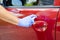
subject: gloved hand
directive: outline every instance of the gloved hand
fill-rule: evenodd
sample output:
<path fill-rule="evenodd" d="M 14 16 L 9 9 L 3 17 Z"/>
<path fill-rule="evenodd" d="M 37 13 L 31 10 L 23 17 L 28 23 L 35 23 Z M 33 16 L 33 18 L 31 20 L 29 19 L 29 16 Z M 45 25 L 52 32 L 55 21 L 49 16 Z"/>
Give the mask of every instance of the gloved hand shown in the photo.
<path fill-rule="evenodd" d="M 21 19 L 19 19 L 18 27 L 19 26 L 26 27 L 30 27 L 34 22 L 34 20 L 37 16 L 33 14 L 31 15 L 30 15 Z"/>

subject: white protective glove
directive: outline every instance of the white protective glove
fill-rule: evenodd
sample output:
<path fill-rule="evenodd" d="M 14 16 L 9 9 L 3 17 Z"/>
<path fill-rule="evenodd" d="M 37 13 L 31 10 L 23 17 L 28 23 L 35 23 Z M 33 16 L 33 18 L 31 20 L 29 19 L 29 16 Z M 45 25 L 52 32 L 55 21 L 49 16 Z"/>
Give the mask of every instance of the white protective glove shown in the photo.
<path fill-rule="evenodd" d="M 37 16 L 33 14 L 31 15 L 30 15 L 21 19 L 19 19 L 18 27 L 19 26 L 26 27 L 30 27 L 34 22 L 34 20 Z"/>

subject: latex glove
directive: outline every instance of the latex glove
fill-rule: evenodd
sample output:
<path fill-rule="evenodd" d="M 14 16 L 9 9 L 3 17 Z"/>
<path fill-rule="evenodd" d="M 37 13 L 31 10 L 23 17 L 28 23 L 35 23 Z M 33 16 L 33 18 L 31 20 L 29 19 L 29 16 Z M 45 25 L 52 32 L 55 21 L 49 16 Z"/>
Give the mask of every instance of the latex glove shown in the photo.
<path fill-rule="evenodd" d="M 24 19 L 19 19 L 18 27 L 19 26 L 26 27 L 30 27 L 34 22 L 34 20 L 37 16 L 33 14 L 31 15 L 30 15 L 26 17 L 22 18 Z"/>

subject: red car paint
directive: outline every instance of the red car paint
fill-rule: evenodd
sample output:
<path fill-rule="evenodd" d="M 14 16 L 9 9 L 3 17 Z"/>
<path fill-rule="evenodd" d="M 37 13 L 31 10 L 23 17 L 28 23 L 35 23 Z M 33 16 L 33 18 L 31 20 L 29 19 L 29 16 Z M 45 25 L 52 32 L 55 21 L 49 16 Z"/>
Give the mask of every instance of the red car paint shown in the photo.
<path fill-rule="evenodd" d="M 9 11 L 15 10 L 13 12 L 24 14 L 26 16 L 31 14 L 35 14 L 38 13 L 39 15 L 35 20 L 37 23 L 33 25 L 32 26 L 32 27 L 35 31 L 38 39 L 36 40 L 54 40 L 55 38 L 55 28 L 57 17 L 58 12 L 59 14 L 59 8 L 43 8 L 45 9 L 41 8 L 36 10 L 34 9 L 35 10 L 31 9 L 17 9 L 11 8 L 7 8 L 8 12 Z M 57 30 L 60 30 L 59 27 L 56 26 Z M 60 22 L 59 18 L 60 20 L 60 15 L 58 19 Z M 43 31 L 43 27 L 44 29 L 45 28 L 45 31 Z M 38 31 L 39 28 L 40 31 Z M 60 38 L 58 39 L 56 40 L 59 40 Z M 20 17 L 19 15 L 18 17 Z M 47 25 L 44 25 L 45 24 Z M 45 27 L 44 27 L 44 26 L 45 26 Z"/>
<path fill-rule="evenodd" d="M 60 6 L 60 0 L 54 0 L 54 6 Z"/>

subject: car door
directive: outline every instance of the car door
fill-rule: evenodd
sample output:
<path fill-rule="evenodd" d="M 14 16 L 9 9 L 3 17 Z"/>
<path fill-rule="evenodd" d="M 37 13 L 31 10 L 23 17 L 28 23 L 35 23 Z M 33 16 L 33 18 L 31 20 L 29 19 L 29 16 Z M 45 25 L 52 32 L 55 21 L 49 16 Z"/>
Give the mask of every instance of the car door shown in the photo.
<path fill-rule="evenodd" d="M 13 15 L 19 18 L 23 18 L 29 15 L 31 15 L 31 14 L 38 14 L 39 16 L 35 19 L 36 24 L 34 24 L 30 28 L 24 28 L 25 27 L 17 26 L 17 25 L 13 25 L 9 23 L 2 20 L 0 20 L 0 40 L 60 40 L 59 36 L 60 37 L 60 33 L 59 30 L 60 30 L 60 27 L 59 26 L 60 24 L 59 24 L 59 14 L 60 14 L 60 7 L 57 6 L 49 5 L 46 4 L 46 6 L 42 4 L 43 1 L 39 1 L 38 5 L 33 5 L 32 3 L 31 4 L 26 4 L 22 6 L 11 6 L 11 5 L 7 7 L 6 5 L 6 10 L 12 13 Z M 41 4 L 39 4 L 40 2 Z M 36 3 L 36 2 L 33 2 Z M 38 6 L 38 5 L 40 5 Z M 26 3 L 26 2 L 25 3 Z M 50 2 L 49 2 L 50 3 Z"/>
<path fill-rule="evenodd" d="M 36 13 L 40 15 L 35 20 L 37 23 L 31 26 L 31 28 L 23 28 L 23 27 L 19 27 L 20 26 L 12 25 L 12 24 L 8 23 L 1 20 L 0 20 L 0 30 L 2 30 L 0 32 L 1 33 L 1 37 L 0 38 L 1 38 L 1 40 L 8 40 L 8 39 L 11 39 L 11 40 L 17 40 L 17 39 L 20 40 L 21 39 L 21 40 L 55 40 L 55 38 L 56 36 L 55 36 L 56 34 L 55 33 L 56 33 L 55 27 L 56 27 L 56 20 L 57 20 L 57 15 L 59 11 L 59 8 L 54 8 L 54 7 L 51 8 L 50 7 L 46 8 L 46 7 L 39 7 L 39 8 L 34 8 L 32 7 L 32 8 L 30 8 L 28 7 L 28 8 L 24 7 L 23 8 L 22 7 L 20 8 L 20 7 L 8 7 L 6 9 L 12 13 L 13 12 L 15 16 L 17 16 L 18 18 L 23 18 L 29 15 L 31 15 L 31 14 L 36 14 Z M 23 17 L 22 15 L 24 15 Z M 2 31 L 2 32 L 1 32 Z M 7 38 L 8 37 L 8 38 Z"/>

